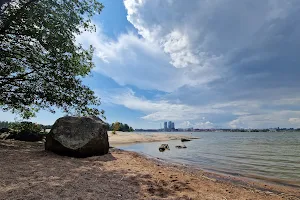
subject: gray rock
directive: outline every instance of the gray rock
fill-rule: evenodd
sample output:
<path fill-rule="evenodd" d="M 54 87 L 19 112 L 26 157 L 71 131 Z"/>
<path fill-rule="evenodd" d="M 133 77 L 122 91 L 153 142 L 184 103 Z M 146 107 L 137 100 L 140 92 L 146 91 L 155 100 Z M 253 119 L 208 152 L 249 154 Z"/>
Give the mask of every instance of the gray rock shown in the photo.
<path fill-rule="evenodd" d="M 68 116 L 60 118 L 56 121 L 52 127 L 51 131 L 46 135 L 45 149 L 54 152 L 58 154 L 77 157 L 85 157 L 97 155 L 103 155 L 108 153 L 109 149 L 109 144 L 107 132 L 107 124 L 97 117 L 72 117 Z"/>
<path fill-rule="evenodd" d="M 12 131 L 10 132 L 0 133 L 0 139 L 5 140 L 11 139 L 15 139 L 17 135 L 17 133 Z"/>
<path fill-rule="evenodd" d="M 10 133 L 0 133 L 0 139 L 4 140 L 8 138 L 7 137 L 11 136 L 10 135 Z"/>
<path fill-rule="evenodd" d="M 170 150 L 169 145 L 167 144 L 161 144 L 160 148 L 159 146 L 159 151 L 162 152 L 166 150 L 166 149 L 169 150 Z"/>
<path fill-rule="evenodd" d="M 185 142 L 190 141 L 192 140 L 186 138 L 182 138 L 181 141 L 181 142 Z"/>
<path fill-rule="evenodd" d="M 179 149 L 186 148 L 187 148 L 184 144 L 183 146 L 177 145 L 179 146 L 174 146 Z"/>

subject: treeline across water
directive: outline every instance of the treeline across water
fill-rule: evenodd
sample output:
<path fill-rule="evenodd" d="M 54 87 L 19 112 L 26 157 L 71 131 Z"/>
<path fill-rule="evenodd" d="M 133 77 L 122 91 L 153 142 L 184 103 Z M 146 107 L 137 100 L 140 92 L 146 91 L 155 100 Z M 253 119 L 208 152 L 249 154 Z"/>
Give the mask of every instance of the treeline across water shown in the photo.
<path fill-rule="evenodd" d="M 132 127 L 125 123 L 126 124 L 124 124 L 120 122 L 114 122 L 116 123 L 108 124 L 109 126 L 109 130 L 112 131 L 119 131 L 128 132 L 132 132 L 135 130 Z"/>
<path fill-rule="evenodd" d="M 125 123 L 126 124 L 124 124 L 120 122 L 114 122 L 116 123 L 108 124 L 108 130 L 113 131 L 133 132 L 135 130 L 132 127 Z M 3 128 L 11 128 L 18 127 L 21 123 L 25 123 L 23 122 L 16 122 L 0 121 L 0 129 Z M 52 127 L 52 125 L 45 125 L 32 123 L 36 126 L 40 127 L 42 129 L 51 129 Z M 24 122 L 26 123 L 30 123 L 32 122 Z"/>
<path fill-rule="evenodd" d="M 0 128 L 12 128 L 19 124 L 23 123 L 25 122 L 12 122 L 4 121 L 0 121 Z M 51 129 L 52 125 L 46 125 L 38 124 L 34 124 L 36 125 L 40 127 L 42 128 L 40 129 Z M 28 122 L 26 123 L 30 123 L 32 122 Z"/>

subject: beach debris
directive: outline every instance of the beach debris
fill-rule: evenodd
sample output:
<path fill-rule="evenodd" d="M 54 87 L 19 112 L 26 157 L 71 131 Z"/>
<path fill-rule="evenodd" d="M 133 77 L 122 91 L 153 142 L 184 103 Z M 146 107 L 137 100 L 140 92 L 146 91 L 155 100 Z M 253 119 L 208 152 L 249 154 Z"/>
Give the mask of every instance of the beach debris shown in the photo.
<path fill-rule="evenodd" d="M 210 178 L 206 176 L 202 175 L 202 178 L 204 178 L 211 181 L 216 182 L 217 180 L 213 178 Z M 231 193 L 230 191 L 229 193 Z"/>
<path fill-rule="evenodd" d="M 180 145 L 176 145 L 178 146 L 174 146 L 179 149 L 186 148 L 188 148 L 184 145 L 182 146 Z"/>
<path fill-rule="evenodd" d="M 8 137 L 12 134 L 8 133 L 0 133 L 0 139 L 4 140 L 7 139 L 8 139 Z"/>
<path fill-rule="evenodd" d="M 159 146 L 159 151 L 162 152 L 166 150 L 166 149 L 169 150 L 170 150 L 169 145 L 167 144 L 161 144 L 160 148 Z"/>
<path fill-rule="evenodd" d="M 107 132 L 107 124 L 97 117 L 75 117 L 68 116 L 57 119 L 50 132 L 46 137 L 45 149 L 61 155 L 64 155 L 76 157 L 84 157 L 107 154 L 109 150 L 109 144 Z"/>
<path fill-rule="evenodd" d="M 192 140 L 185 138 L 181 138 L 181 142 L 185 142 L 190 141 Z"/>

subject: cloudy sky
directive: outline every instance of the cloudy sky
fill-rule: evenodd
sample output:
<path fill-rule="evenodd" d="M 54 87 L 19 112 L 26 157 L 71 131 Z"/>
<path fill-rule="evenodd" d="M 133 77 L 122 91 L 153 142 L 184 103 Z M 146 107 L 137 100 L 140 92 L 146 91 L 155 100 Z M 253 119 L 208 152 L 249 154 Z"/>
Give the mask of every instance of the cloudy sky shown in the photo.
<path fill-rule="evenodd" d="M 300 0 L 188 0 L 102 0 L 105 7 L 101 14 L 93 19 L 97 27 L 97 33 L 85 33 L 77 37 L 77 41 L 84 45 L 92 44 L 96 49 L 94 60 L 97 67 L 92 71 L 92 76 L 84 80 L 102 99 L 102 104 L 100 108 L 106 110 L 107 122 L 119 121 L 127 123 L 136 128 L 159 128 L 163 121 L 170 120 L 175 121 L 176 128 L 180 127 L 209 128 L 217 127 L 231 128 L 300 127 Z M 55 116 L 46 112 L 42 112 L 33 120 L 41 123 L 50 124 L 63 114 L 58 112 Z M 14 115 L 6 113 L 1 115 L 1 119 L 14 120 Z"/>

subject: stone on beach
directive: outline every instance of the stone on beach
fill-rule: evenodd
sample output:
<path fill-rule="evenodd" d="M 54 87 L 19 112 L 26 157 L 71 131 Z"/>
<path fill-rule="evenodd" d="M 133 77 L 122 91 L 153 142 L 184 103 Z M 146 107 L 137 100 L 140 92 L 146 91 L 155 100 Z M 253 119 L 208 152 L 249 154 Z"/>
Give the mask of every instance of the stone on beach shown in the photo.
<path fill-rule="evenodd" d="M 107 154 L 109 150 L 109 144 L 107 132 L 107 124 L 97 117 L 72 117 L 68 116 L 57 119 L 50 132 L 46 138 L 45 149 L 54 152 L 58 154 L 71 156 L 78 157 L 84 157 Z"/>

